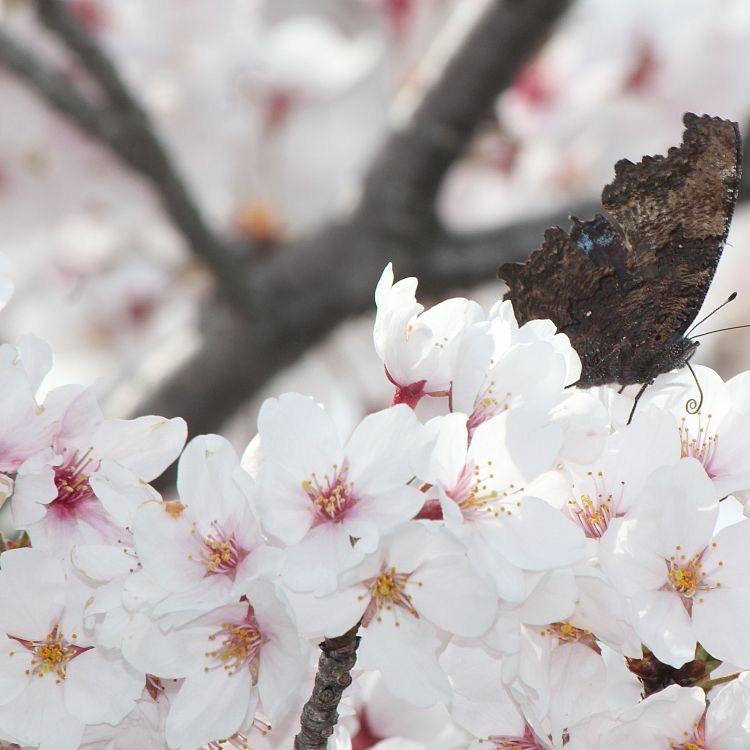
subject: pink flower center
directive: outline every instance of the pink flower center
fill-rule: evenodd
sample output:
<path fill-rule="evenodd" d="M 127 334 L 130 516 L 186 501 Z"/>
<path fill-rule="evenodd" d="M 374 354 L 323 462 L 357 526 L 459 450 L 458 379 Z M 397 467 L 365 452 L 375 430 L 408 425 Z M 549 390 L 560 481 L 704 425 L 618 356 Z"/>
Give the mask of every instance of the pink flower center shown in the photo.
<path fill-rule="evenodd" d="M 539 634 L 543 637 L 548 637 L 555 638 L 562 642 L 569 643 L 580 643 L 590 648 L 597 653 L 601 653 L 601 649 L 598 645 L 594 636 L 590 631 L 577 627 L 566 620 L 553 623 L 541 629 Z"/>
<path fill-rule="evenodd" d="M 512 499 L 515 494 L 523 491 L 523 487 L 516 487 L 512 482 L 503 489 L 490 489 L 490 485 L 495 483 L 495 476 L 491 460 L 487 460 L 486 465 L 476 464 L 470 460 L 463 468 L 454 487 L 446 491 L 446 495 L 457 503 L 464 517 L 468 520 L 478 521 L 484 519 L 489 519 L 512 514 L 511 507 L 519 507 L 521 503 Z"/>
<path fill-rule="evenodd" d="M 693 422 L 692 427 L 688 426 L 686 418 L 682 418 L 679 429 L 682 457 L 691 457 L 700 461 L 708 475 L 713 479 L 716 475 L 713 465 L 716 458 L 719 434 L 712 431 L 712 415 L 708 414 L 704 423 L 702 415 L 697 414 L 697 427 Z"/>
<path fill-rule="evenodd" d="M 590 485 L 584 492 L 574 490 L 574 497 L 568 500 L 568 512 L 571 518 L 578 523 L 588 538 L 597 539 L 602 537 L 607 530 L 612 519 L 624 515 L 621 511 L 622 500 L 625 482 L 619 482 L 614 491 L 609 487 L 604 473 L 600 471 L 595 473 L 590 471 L 587 474 Z"/>
<path fill-rule="evenodd" d="M 55 468 L 54 482 L 58 493 L 56 498 L 49 504 L 48 508 L 59 516 L 65 516 L 77 514 L 81 506 L 96 498 L 89 482 L 89 474 L 96 469 L 96 462 L 91 457 L 91 449 L 78 459 L 77 452 L 73 454 L 67 462 Z"/>
<path fill-rule="evenodd" d="M 410 574 L 398 572 L 394 567 L 387 567 L 384 563 L 379 574 L 362 582 L 369 592 L 358 596 L 358 600 L 362 601 L 369 596 L 370 600 L 363 616 L 362 623 L 365 627 L 370 623 L 374 616 L 378 622 L 382 621 L 382 610 L 390 612 L 397 608 L 403 609 L 416 618 L 420 617 L 412 602 L 411 596 L 406 592 L 407 585 L 411 583 L 421 587 L 422 582 L 410 582 Z"/>
<path fill-rule="evenodd" d="M 692 733 L 685 732 L 685 739 L 669 741 L 669 750 L 705 750 L 706 746 L 705 727 L 705 713 L 694 727 Z"/>
<path fill-rule="evenodd" d="M 413 410 L 419 402 L 426 394 L 424 390 L 426 380 L 421 380 L 406 386 L 396 385 L 396 389 L 392 401 L 392 405 L 405 404 Z"/>
<path fill-rule="evenodd" d="M 512 393 L 509 391 L 504 394 L 498 394 L 495 387 L 496 383 L 492 379 L 478 394 L 475 400 L 473 410 L 467 422 L 467 426 L 470 436 L 479 425 L 504 411 L 508 410 Z"/>
<path fill-rule="evenodd" d="M 32 641 L 9 635 L 9 637 L 21 644 L 25 649 L 33 654 L 30 666 L 26 671 L 27 675 L 42 677 L 48 674 L 53 674 L 57 684 L 61 684 L 66 678 L 66 669 L 69 661 L 93 647 L 80 647 L 67 640 L 59 626 L 55 625 L 44 640 Z M 72 642 L 78 637 L 74 632 L 71 636 Z M 9 656 L 15 656 L 16 652 L 10 651 Z"/>
<path fill-rule="evenodd" d="M 340 468 L 336 465 L 333 466 L 333 472 L 330 477 L 327 473 L 321 482 L 315 473 L 311 480 L 303 480 L 302 487 L 312 502 L 317 516 L 318 524 L 332 521 L 337 522 L 343 520 L 347 512 L 357 501 L 353 491 L 353 484 L 348 481 L 348 465 L 345 461 Z"/>
<path fill-rule="evenodd" d="M 487 739 L 492 743 L 492 750 L 545 750 L 544 746 L 530 727 L 527 725 L 522 736 L 492 736 Z"/>
<path fill-rule="evenodd" d="M 203 538 L 201 542 L 201 560 L 205 567 L 206 575 L 223 575 L 234 576 L 238 567 L 248 554 L 240 545 L 232 532 L 226 533 L 215 520 L 211 523 L 214 531 Z"/>
<path fill-rule="evenodd" d="M 251 673 L 253 684 L 257 682 L 260 652 L 262 646 L 265 640 L 253 613 L 252 607 L 248 607 L 248 611 L 245 619 L 238 622 L 227 622 L 221 623 L 221 629 L 209 636 L 209 640 L 220 644 L 215 650 L 205 652 L 205 656 L 214 661 L 213 667 L 205 667 L 204 671 L 221 666 L 229 676 L 247 668 Z"/>

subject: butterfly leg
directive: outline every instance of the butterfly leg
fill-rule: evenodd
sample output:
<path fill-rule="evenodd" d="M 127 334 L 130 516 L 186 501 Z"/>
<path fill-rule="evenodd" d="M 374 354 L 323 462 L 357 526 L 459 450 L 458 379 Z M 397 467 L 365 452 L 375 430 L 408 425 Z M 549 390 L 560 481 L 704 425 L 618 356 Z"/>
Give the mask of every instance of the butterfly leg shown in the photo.
<path fill-rule="evenodd" d="M 642 385 L 635 397 L 633 406 L 630 413 L 627 423 L 628 426 L 632 420 L 638 403 L 640 399 L 649 385 L 653 384 L 653 381 L 648 381 Z"/>

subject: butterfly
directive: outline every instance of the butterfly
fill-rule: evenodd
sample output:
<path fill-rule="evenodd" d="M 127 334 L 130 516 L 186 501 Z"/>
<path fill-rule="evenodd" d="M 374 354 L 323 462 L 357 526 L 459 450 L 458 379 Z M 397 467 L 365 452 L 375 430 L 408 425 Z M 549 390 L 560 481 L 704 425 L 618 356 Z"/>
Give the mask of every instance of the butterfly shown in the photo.
<path fill-rule="evenodd" d="M 501 265 L 499 275 L 510 287 L 504 298 L 512 301 L 519 324 L 538 318 L 551 319 L 570 339 L 582 362 L 582 373 L 576 385 L 587 386 L 615 383 L 622 385 L 642 384 L 642 390 L 659 375 L 687 364 L 700 344 L 685 333 L 701 307 L 723 251 L 736 201 L 741 169 L 741 141 L 737 124 L 724 119 L 687 113 L 682 120 L 685 126 L 681 146 L 670 148 L 666 156 L 646 156 L 637 164 L 625 159 L 615 163 L 615 179 L 603 189 L 601 202 L 607 213 L 585 222 L 571 216 L 572 228 L 567 232 L 557 226 L 546 230 L 543 245 L 532 253 L 526 262 Z"/>

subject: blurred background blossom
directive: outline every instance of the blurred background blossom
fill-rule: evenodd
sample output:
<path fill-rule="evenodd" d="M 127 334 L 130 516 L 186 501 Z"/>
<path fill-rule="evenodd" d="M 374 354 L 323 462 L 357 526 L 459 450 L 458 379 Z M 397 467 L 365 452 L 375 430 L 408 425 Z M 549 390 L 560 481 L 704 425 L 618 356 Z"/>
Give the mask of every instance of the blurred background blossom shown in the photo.
<path fill-rule="evenodd" d="M 404 121 L 490 0 L 161 0 L 68 0 L 68 7 L 89 35 L 101 45 L 147 112 L 209 224 L 239 243 L 246 242 L 262 260 L 348 214 L 356 204 L 366 172 L 393 125 Z M 0 250 L 18 291 L 0 319 L 1 336 L 11 342 L 30 330 L 51 343 L 57 364 L 45 387 L 70 382 L 95 383 L 111 417 L 131 414 L 201 350 L 208 335 L 206 324 L 223 293 L 209 269 L 185 246 L 149 185 L 73 124 L 48 108 L 29 84 L 0 64 Z M 707 3 L 702 0 L 576 0 L 543 46 L 497 97 L 467 151 L 451 166 L 437 199 L 438 216 L 447 230 L 469 236 L 591 203 L 610 178 L 615 160 L 662 152 L 679 141 L 683 111 L 705 112 L 747 123 L 750 112 L 750 5 L 744 0 Z M 293 389 L 311 393 L 327 404 L 343 429 L 388 401 L 390 388 L 372 346 L 370 316 L 343 320 L 293 364 L 282 368 L 260 389 L 238 395 L 232 417 L 215 426 L 242 448 L 253 435 L 257 406 L 267 394 Z M 750 279 L 746 271 L 750 240 L 750 216 L 743 202 L 738 208 L 727 251 L 705 305 L 709 310 L 736 288 L 740 299 L 718 318 L 723 326 L 750 321 Z M 0 3 L 1 28 L 85 90 L 90 85 L 80 65 L 38 21 L 33 0 L 5 0 Z M 728 376 L 750 366 L 750 334 L 737 330 L 706 338 L 696 357 Z M 479 298 L 490 305 L 503 291 L 490 271 Z M 199 368 L 195 373 L 195 399 L 207 399 Z M 541 241 L 541 233 L 517 251 L 525 255 Z M 358 280 L 335 278 L 337 294 Z M 460 282 L 440 296 L 466 292 Z M 256 356 L 238 344 L 234 357 Z M 498 241 L 497 263 L 507 249 Z M 364 281 L 374 290 L 377 275 Z M 384 246 L 381 267 L 390 259 Z"/>

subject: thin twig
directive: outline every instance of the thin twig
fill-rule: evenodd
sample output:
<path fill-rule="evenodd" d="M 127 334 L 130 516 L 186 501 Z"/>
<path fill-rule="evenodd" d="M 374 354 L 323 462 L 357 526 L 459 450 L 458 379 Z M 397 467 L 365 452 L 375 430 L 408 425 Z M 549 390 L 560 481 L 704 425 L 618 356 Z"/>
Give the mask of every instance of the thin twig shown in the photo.
<path fill-rule="evenodd" d="M 0 65 L 23 79 L 47 105 L 95 140 L 104 145 L 122 161 L 150 182 L 170 219 L 182 235 L 193 254 L 209 266 L 230 297 L 239 297 L 237 268 L 246 257 L 239 246 L 221 237 L 208 225 L 156 132 L 156 128 L 146 112 L 132 94 L 105 52 L 71 12 L 63 0 L 35 0 L 40 19 L 78 59 L 83 69 L 99 87 L 101 101 L 94 101 L 77 90 L 63 74 L 55 70 L 4 32 L 0 32 Z"/>
<path fill-rule="evenodd" d="M 295 736 L 294 750 L 324 750 L 338 720 L 338 708 L 343 692 L 352 682 L 351 671 L 356 661 L 356 652 L 360 639 L 357 635 L 359 622 L 344 635 L 333 638 L 327 638 L 320 644 L 321 654 L 312 694 L 304 706 L 301 715 L 299 733 Z"/>
<path fill-rule="evenodd" d="M 101 119 L 101 113 L 82 95 L 70 84 L 67 78 L 43 62 L 0 28 L 0 66 L 13 73 L 24 82 L 53 109 L 71 123 L 96 140 L 102 140 L 104 136 Z"/>

